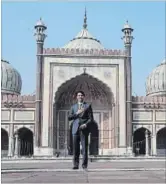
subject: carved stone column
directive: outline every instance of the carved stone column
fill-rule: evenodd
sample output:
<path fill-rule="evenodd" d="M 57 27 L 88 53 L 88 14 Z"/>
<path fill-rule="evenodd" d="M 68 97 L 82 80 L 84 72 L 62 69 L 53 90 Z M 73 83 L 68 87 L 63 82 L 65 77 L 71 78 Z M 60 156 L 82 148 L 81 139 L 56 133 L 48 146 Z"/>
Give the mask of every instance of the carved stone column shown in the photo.
<path fill-rule="evenodd" d="M 9 138 L 8 149 L 8 157 L 12 157 L 13 155 L 14 147 L 14 143 L 13 130 L 13 124 L 10 124 Z"/>
<path fill-rule="evenodd" d="M 19 145 L 18 146 L 19 142 L 18 137 L 19 139 L 18 134 L 17 132 L 15 135 L 15 145 L 14 156 L 17 157 L 18 157 L 19 149 L 18 151 Z"/>
<path fill-rule="evenodd" d="M 153 124 L 153 129 L 152 142 L 152 155 L 155 156 L 157 155 L 157 148 L 156 141 L 156 137 L 155 124 Z"/>
<path fill-rule="evenodd" d="M 14 138 L 10 136 L 9 135 L 9 140 L 8 153 L 8 157 L 12 157 L 13 156 L 13 152 L 14 142 Z"/>
<path fill-rule="evenodd" d="M 149 156 L 149 143 L 148 130 L 146 130 L 145 133 L 145 144 L 146 142 L 145 147 L 145 155 L 148 156 Z"/>

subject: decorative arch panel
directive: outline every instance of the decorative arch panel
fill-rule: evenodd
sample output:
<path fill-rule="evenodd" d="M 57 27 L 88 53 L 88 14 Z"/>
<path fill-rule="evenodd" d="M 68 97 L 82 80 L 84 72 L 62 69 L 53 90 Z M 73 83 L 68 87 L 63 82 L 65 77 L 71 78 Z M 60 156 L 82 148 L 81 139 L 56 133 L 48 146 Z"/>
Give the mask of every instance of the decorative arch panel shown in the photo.
<path fill-rule="evenodd" d="M 166 124 L 159 124 L 161 125 L 156 125 L 156 134 L 162 129 L 166 127 Z"/>
<path fill-rule="evenodd" d="M 133 133 L 139 129 L 142 128 L 144 128 L 150 131 L 151 134 L 152 132 L 152 125 L 151 125 L 137 124 L 135 125 L 133 125 Z"/>
<path fill-rule="evenodd" d="M 53 100 L 54 98 L 55 93 L 58 93 L 59 89 L 60 88 L 73 79 L 74 79 L 85 74 L 89 76 L 90 80 L 92 78 L 101 83 L 101 81 L 109 88 L 111 89 L 114 96 L 116 96 L 118 83 L 118 65 L 100 66 L 100 67 L 97 65 L 82 64 L 82 65 L 78 63 L 77 64 L 71 63 L 71 65 L 63 65 L 59 63 L 60 64 L 54 65 L 50 68 L 52 68 L 53 86 Z"/>
<path fill-rule="evenodd" d="M 9 136 L 9 125 L 3 125 L 2 123 L 1 128 L 5 130 L 8 134 Z"/>
<path fill-rule="evenodd" d="M 28 130 L 32 131 L 33 134 L 34 132 L 34 125 L 26 125 L 22 124 L 24 125 L 14 125 L 14 132 L 15 134 L 18 130 L 19 132 L 19 129 L 23 128 L 27 128 Z"/>

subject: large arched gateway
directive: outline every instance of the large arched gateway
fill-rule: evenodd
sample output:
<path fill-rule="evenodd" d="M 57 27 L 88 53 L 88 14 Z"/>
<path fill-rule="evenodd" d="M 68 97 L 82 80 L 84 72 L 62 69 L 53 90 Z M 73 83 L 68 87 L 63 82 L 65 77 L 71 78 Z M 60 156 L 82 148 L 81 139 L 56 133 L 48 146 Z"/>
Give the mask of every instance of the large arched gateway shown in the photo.
<path fill-rule="evenodd" d="M 114 131 L 110 131 L 113 125 L 111 125 L 112 113 L 112 104 L 114 103 L 113 99 L 114 99 L 112 94 L 109 88 L 105 84 L 93 77 L 85 73 L 70 80 L 61 86 L 56 94 L 55 98 L 56 104 L 56 109 L 54 103 L 56 118 L 54 122 L 55 123 L 54 128 L 55 126 L 54 133 L 54 147 L 64 153 L 68 152 L 72 152 L 71 131 L 71 122 L 68 122 L 68 113 L 72 104 L 76 103 L 74 96 L 76 91 L 81 90 L 85 91 L 86 97 L 86 101 L 93 104 L 92 105 L 94 113 L 95 126 L 91 128 L 90 147 L 90 154 L 98 154 L 98 148 L 101 147 L 101 142 L 103 139 L 105 143 L 105 148 L 109 148 L 110 143 L 109 142 L 110 136 L 114 137 Z"/>

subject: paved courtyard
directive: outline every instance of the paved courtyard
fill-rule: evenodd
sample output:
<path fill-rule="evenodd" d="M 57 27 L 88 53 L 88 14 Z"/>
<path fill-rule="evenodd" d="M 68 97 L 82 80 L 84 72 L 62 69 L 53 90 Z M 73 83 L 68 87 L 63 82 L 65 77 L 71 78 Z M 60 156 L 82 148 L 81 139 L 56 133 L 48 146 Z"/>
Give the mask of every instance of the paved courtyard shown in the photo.
<path fill-rule="evenodd" d="M 134 160 L 130 161 L 123 161 L 117 160 L 119 161 L 99 162 L 90 162 L 89 167 L 87 171 L 80 169 L 76 171 L 71 170 L 72 162 L 57 162 L 53 160 L 38 161 L 34 161 L 10 162 L 2 162 L 2 183 L 62 183 L 133 183 L 131 184 L 138 183 L 166 183 L 166 170 L 165 172 L 166 161 L 163 160 L 149 161 Z"/>

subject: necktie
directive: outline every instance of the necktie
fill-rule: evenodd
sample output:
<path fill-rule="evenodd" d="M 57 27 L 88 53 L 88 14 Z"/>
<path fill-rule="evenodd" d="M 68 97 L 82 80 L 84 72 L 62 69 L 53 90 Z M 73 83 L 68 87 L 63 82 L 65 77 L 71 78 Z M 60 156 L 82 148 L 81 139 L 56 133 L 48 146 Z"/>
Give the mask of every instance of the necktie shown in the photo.
<path fill-rule="evenodd" d="M 82 107 L 82 103 L 79 103 L 79 109 L 83 108 Z"/>

